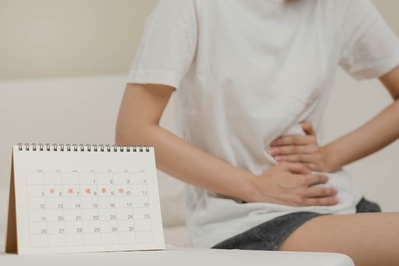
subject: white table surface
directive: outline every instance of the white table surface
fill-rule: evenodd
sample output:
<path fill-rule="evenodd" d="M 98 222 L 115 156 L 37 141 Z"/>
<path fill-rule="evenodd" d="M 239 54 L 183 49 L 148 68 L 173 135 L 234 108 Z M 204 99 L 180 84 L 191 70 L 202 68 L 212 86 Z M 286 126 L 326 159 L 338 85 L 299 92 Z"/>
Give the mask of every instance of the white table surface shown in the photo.
<path fill-rule="evenodd" d="M 155 265 L 172 266 L 181 265 L 188 266 L 241 266 L 251 265 L 293 266 L 354 266 L 352 260 L 346 255 L 331 253 L 282 252 L 260 251 L 217 250 L 169 247 L 164 251 L 122 252 L 94 253 L 63 254 L 41 255 L 20 255 L 0 253 L 0 265 L 9 266 L 67 266 L 93 265 L 97 266 L 114 265 L 120 266 L 129 265 L 140 265 L 151 266 Z M 0 250 L 4 250 L 3 246 L 0 246 Z"/>

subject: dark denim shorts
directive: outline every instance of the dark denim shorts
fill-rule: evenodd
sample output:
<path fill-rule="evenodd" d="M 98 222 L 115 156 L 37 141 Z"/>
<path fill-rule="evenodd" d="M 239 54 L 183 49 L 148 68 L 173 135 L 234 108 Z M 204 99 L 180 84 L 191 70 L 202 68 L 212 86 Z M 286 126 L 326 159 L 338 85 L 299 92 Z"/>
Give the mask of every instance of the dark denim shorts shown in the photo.
<path fill-rule="evenodd" d="M 213 247 L 215 249 L 231 249 L 254 250 L 269 250 L 273 251 L 277 250 L 284 240 L 300 226 L 311 219 L 323 215 L 318 213 L 308 212 L 296 212 L 281 216 L 259 225 L 244 232 L 221 242 Z M 380 207 L 375 203 L 365 200 L 363 197 L 356 207 L 357 213 L 374 212 L 381 212 Z"/>

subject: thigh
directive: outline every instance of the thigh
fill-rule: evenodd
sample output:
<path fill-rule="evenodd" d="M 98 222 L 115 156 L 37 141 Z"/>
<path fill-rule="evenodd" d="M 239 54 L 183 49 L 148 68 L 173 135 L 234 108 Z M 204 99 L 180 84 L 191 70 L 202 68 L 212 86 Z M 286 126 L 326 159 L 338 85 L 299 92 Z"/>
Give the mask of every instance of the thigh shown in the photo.
<path fill-rule="evenodd" d="M 333 252 L 345 254 L 352 258 L 356 266 L 369 266 L 382 265 L 386 266 L 393 265 L 399 265 L 399 213 L 357 213 L 359 214 L 337 215 L 328 215 L 320 216 L 310 220 L 302 225 L 291 234 L 282 244 L 278 249 L 282 251 L 299 251 L 322 252 Z"/>

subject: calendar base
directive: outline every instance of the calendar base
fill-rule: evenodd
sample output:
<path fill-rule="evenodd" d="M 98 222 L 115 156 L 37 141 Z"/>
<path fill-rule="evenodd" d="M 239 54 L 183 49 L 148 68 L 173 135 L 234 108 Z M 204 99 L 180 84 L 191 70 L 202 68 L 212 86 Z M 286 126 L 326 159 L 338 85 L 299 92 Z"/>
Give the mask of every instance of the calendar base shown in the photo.
<path fill-rule="evenodd" d="M 8 222 L 7 227 L 6 244 L 5 251 L 8 253 L 18 253 L 17 237 L 16 216 L 15 192 L 15 188 L 14 167 L 14 163 L 13 156 L 12 155 L 11 168 L 10 186 L 9 197 Z"/>

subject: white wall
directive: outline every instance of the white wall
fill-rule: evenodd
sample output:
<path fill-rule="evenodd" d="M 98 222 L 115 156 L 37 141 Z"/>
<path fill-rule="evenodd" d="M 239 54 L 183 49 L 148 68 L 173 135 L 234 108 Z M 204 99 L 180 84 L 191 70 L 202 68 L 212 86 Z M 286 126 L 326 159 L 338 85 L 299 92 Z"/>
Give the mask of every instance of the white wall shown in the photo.
<path fill-rule="evenodd" d="M 145 20 L 156 4 L 157 0 L 63 0 L 59 1 L 49 0 L 0 0 L 0 79 L 15 79 L 45 77 L 101 75 L 126 73 L 137 50 L 142 33 Z"/>

